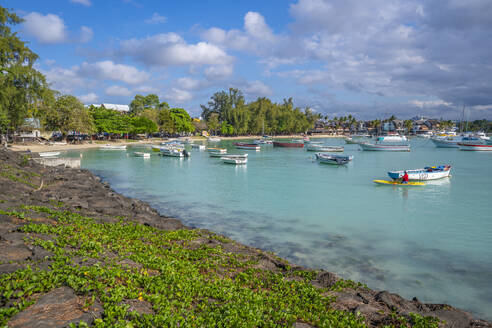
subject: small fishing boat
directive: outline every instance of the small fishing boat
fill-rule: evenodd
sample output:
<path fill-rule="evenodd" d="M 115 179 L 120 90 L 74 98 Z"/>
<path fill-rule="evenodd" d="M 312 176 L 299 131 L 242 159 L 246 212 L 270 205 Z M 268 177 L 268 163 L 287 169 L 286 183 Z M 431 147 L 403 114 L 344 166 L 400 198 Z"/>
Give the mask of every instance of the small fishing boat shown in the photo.
<path fill-rule="evenodd" d="M 229 156 L 225 156 L 221 157 L 221 159 L 224 163 L 231 164 L 236 164 L 234 165 L 242 164 L 246 164 L 247 162 L 247 157 L 238 156 L 232 155 L 227 155 Z"/>
<path fill-rule="evenodd" d="M 353 157 L 354 156 L 348 155 L 340 155 L 330 154 L 316 153 L 316 158 L 320 163 L 336 165 L 342 165 L 346 164 L 351 161 L 352 161 Z"/>
<path fill-rule="evenodd" d="M 389 185 L 406 187 L 409 186 L 425 186 L 425 183 L 421 182 L 409 182 L 405 183 L 396 181 L 380 180 L 373 180 L 374 183 L 382 185 Z"/>
<path fill-rule="evenodd" d="M 183 148 L 179 148 L 169 147 L 170 148 L 162 147 L 161 150 L 160 154 L 163 156 L 174 157 L 190 157 L 190 153 L 184 149 Z"/>
<path fill-rule="evenodd" d="M 209 156 L 212 157 L 224 157 L 222 156 L 227 155 L 227 152 L 222 152 L 224 153 L 218 152 L 209 152 Z"/>
<path fill-rule="evenodd" d="M 204 150 L 206 148 L 205 145 L 197 144 L 193 144 L 191 145 L 193 149 Z"/>
<path fill-rule="evenodd" d="M 293 141 L 281 142 L 277 141 L 273 141 L 273 146 L 275 147 L 279 147 L 298 148 L 303 148 L 304 146 L 304 142 L 301 140 L 291 140 Z"/>
<path fill-rule="evenodd" d="M 60 154 L 60 152 L 43 152 L 39 153 L 39 156 L 42 157 L 52 157 L 59 156 Z"/>
<path fill-rule="evenodd" d="M 151 153 L 150 155 L 150 153 L 140 152 L 134 152 L 133 155 L 137 157 L 150 158 Z"/>
<path fill-rule="evenodd" d="M 460 150 L 467 151 L 492 151 L 492 145 L 486 144 L 473 144 L 463 143 L 459 143 L 458 145 L 460 149 Z"/>
<path fill-rule="evenodd" d="M 206 139 L 210 142 L 220 142 L 221 140 L 221 138 L 217 137 L 209 137 Z"/>
<path fill-rule="evenodd" d="M 311 143 L 306 145 L 306 150 L 309 151 L 328 152 L 343 152 L 344 150 L 344 148 L 339 146 L 330 146 L 319 144 L 313 144 Z"/>
<path fill-rule="evenodd" d="M 159 145 L 152 145 L 151 147 L 152 151 L 156 152 L 160 152 L 160 149 L 163 147 Z"/>
<path fill-rule="evenodd" d="M 367 142 L 359 144 L 361 145 L 362 150 L 367 151 L 399 151 L 397 152 L 406 151 L 410 151 L 410 146 L 408 145 L 393 145 L 387 144 L 389 145 L 383 144 L 372 144 Z"/>
<path fill-rule="evenodd" d="M 434 143 L 436 147 L 441 148 L 459 148 L 459 147 L 458 143 L 462 141 L 462 137 L 449 136 L 443 137 L 437 136 L 439 137 L 434 137 L 429 139 Z"/>
<path fill-rule="evenodd" d="M 113 145 L 107 144 L 100 147 L 98 148 L 105 150 L 126 150 L 127 145 Z"/>
<path fill-rule="evenodd" d="M 218 153 L 224 154 L 227 153 L 227 149 L 223 148 L 207 148 L 208 153 L 209 152 Z"/>
<path fill-rule="evenodd" d="M 253 140 L 253 143 L 259 145 L 268 145 L 273 144 L 273 141 L 268 139 L 257 139 Z"/>
<path fill-rule="evenodd" d="M 234 144 L 237 149 L 241 149 L 254 150 L 258 151 L 262 148 L 260 146 L 256 144 L 242 143 L 234 143 Z"/>
<path fill-rule="evenodd" d="M 406 170 L 409 180 L 416 180 L 423 181 L 439 179 L 451 176 L 450 175 L 450 171 L 451 167 L 450 165 L 442 165 L 438 166 L 426 167 L 422 169 Z M 388 172 L 389 177 L 395 180 L 403 177 L 405 170 L 401 170 L 399 171 L 392 171 Z"/>
<path fill-rule="evenodd" d="M 406 136 L 396 135 L 383 135 L 385 136 L 381 136 L 377 137 L 376 141 L 381 143 L 385 142 L 386 143 L 400 143 L 405 142 L 408 140 Z"/>

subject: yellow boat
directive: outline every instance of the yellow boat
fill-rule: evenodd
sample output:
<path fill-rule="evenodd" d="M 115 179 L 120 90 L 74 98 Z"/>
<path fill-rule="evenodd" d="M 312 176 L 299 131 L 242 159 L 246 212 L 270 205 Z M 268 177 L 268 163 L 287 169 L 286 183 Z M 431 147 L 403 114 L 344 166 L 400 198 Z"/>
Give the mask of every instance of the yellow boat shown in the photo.
<path fill-rule="evenodd" d="M 423 186 L 426 184 L 422 182 L 415 182 L 411 181 L 407 183 L 402 183 L 398 181 L 379 180 L 374 180 L 372 181 L 378 184 L 386 185 L 405 186 Z"/>

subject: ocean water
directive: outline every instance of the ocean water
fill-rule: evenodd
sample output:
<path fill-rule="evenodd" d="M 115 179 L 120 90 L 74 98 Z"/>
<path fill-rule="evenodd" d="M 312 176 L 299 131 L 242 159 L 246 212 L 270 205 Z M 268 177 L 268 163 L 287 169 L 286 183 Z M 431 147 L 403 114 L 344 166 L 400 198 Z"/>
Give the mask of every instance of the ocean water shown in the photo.
<path fill-rule="evenodd" d="M 429 140 L 416 138 L 411 140 L 412 152 L 361 152 L 358 145 L 345 145 L 345 153 L 354 155 L 354 161 L 341 167 L 317 163 L 313 158 L 314 153 L 299 149 L 274 148 L 265 145 L 260 152 L 235 150 L 230 140 L 210 145 L 228 148 L 232 153 L 249 153 L 247 166 L 224 165 L 218 158 L 211 158 L 206 151 L 191 150 L 191 159 L 181 159 L 152 155 L 150 160 L 131 156 L 132 151 L 151 151 L 141 146 L 130 147 L 127 151 L 83 150 L 82 165 L 109 182 L 116 191 L 148 202 L 163 214 L 179 218 L 185 224 L 221 233 L 243 243 L 271 251 L 295 263 L 314 268 L 322 268 L 346 278 L 366 283 L 369 287 L 398 293 L 407 298 L 416 297 L 423 302 L 446 303 L 471 311 L 478 317 L 492 320 L 492 153 L 473 152 L 436 148 Z M 373 183 L 372 179 L 388 179 L 387 170 L 412 169 L 441 164 L 452 164 L 451 178 L 430 182 L 425 187 L 406 187 L 380 186 Z M 342 139 L 325 139 L 328 145 L 344 145 Z M 78 156 L 79 152 L 69 152 L 69 156 Z"/>

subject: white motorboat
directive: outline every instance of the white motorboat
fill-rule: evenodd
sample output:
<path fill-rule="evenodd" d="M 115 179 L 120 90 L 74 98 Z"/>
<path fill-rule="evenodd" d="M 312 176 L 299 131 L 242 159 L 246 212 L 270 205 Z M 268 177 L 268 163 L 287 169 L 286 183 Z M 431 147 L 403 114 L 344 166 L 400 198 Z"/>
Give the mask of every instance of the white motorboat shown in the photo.
<path fill-rule="evenodd" d="M 361 143 L 360 145 L 363 151 L 410 151 L 410 146 L 408 145 L 400 145 L 380 144 L 371 144 L 367 142 L 365 143 Z"/>
<path fill-rule="evenodd" d="M 40 155 L 38 156 L 43 157 L 55 157 L 60 155 L 60 152 L 42 152 L 38 154 Z"/>
<path fill-rule="evenodd" d="M 247 157 L 238 156 L 232 155 L 229 155 L 221 157 L 221 159 L 224 163 L 231 164 L 236 164 L 234 165 L 242 164 L 246 164 L 247 162 Z"/>
<path fill-rule="evenodd" d="M 134 152 L 133 155 L 137 157 L 150 158 L 151 153 L 150 155 L 150 153 L 142 152 Z"/>
<path fill-rule="evenodd" d="M 386 136 L 381 136 L 377 137 L 376 142 L 381 143 L 402 143 L 407 141 L 408 140 L 406 136 L 396 135 L 384 135 Z"/>
<path fill-rule="evenodd" d="M 436 147 L 441 148 L 459 148 L 458 143 L 461 142 L 462 137 L 434 137 L 436 138 L 431 138 L 431 141 L 434 143 Z"/>
<path fill-rule="evenodd" d="M 221 140 L 221 138 L 217 137 L 209 137 L 206 139 L 210 142 L 220 142 Z"/>
<path fill-rule="evenodd" d="M 237 149 L 241 149 L 252 150 L 260 151 L 261 147 L 259 145 L 247 143 L 237 142 L 239 143 L 234 143 L 234 144 Z"/>
<path fill-rule="evenodd" d="M 165 156 L 174 157 L 190 157 L 190 153 L 186 151 L 186 150 L 182 148 L 178 148 L 170 147 L 169 148 L 163 147 L 160 151 L 161 155 Z"/>
<path fill-rule="evenodd" d="M 316 153 L 316 158 L 320 163 L 336 165 L 342 165 L 346 164 L 350 161 L 352 161 L 353 157 L 352 155 L 340 155 L 330 154 Z"/>
<path fill-rule="evenodd" d="M 100 146 L 99 149 L 106 150 L 126 150 L 127 145 L 115 145 L 105 144 L 107 145 Z"/>
<path fill-rule="evenodd" d="M 321 144 L 316 144 L 310 143 L 305 146 L 307 151 L 329 152 L 343 152 L 344 150 L 344 148 L 339 146 L 329 146 Z"/>
<path fill-rule="evenodd" d="M 450 172 L 451 166 L 447 165 L 442 165 L 440 166 L 426 167 L 422 169 L 406 170 L 406 171 L 408 175 L 409 180 L 416 180 L 421 181 L 434 180 L 444 178 L 450 176 Z M 402 178 L 405 172 L 405 170 L 398 171 L 392 171 L 388 172 L 389 177 L 394 180 Z"/>
<path fill-rule="evenodd" d="M 220 152 L 209 152 L 209 156 L 212 157 L 220 157 L 218 158 L 225 156 L 223 155 L 227 155 L 227 152 L 222 153 Z"/>

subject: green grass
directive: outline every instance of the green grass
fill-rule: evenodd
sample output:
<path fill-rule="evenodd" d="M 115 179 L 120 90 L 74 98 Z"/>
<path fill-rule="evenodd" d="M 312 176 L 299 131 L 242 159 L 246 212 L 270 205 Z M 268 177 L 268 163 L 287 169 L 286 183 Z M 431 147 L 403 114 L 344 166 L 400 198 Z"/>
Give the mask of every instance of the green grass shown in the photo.
<path fill-rule="evenodd" d="M 31 180 L 35 177 L 40 177 L 41 175 L 37 173 L 19 169 L 7 164 L 0 164 L 0 176 L 4 177 L 14 182 L 18 182 L 29 186 L 33 188 L 37 188 L 40 186 L 35 185 Z"/>
<path fill-rule="evenodd" d="M 0 304 L 10 304 L 0 309 L 0 326 L 6 325 L 10 318 L 33 303 L 32 298 L 34 294 L 44 293 L 61 286 L 69 286 L 86 299 L 87 308 L 96 300 L 103 304 L 104 316 L 94 322 L 95 327 L 266 327 L 292 326 L 296 321 L 305 322 L 318 327 L 365 327 L 363 317 L 330 308 L 335 298 L 327 295 L 328 290 L 316 288 L 310 283 L 317 272 L 293 270 L 283 274 L 257 268 L 257 262 L 248 256 L 226 252 L 221 246 L 212 247 L 199 243 L 196 239 L 205 237 L 227 242 L 233 242 L 217 235 L 206 235 L 198 230 L 163 231 L 121 219 L 116 223 L 102 223 L 69 211 L 55 210 L 45 207 L 23 206 L 23 214 L 16 211 L 1 213 L 22 218 L 27 220 L 21 231 L 31 233 L 29 242 L 47 249 L 53 253 L 50 271 L 28 268 L 0 276 Z M 124 299 L 151 303 L 154 314 L 140 314 L 128 311 L 128 306 L 123 304 Z M 39 224 L 27 218 L 33 212 L 43 212 L 56 221 L 55 225 Z M 73 263 L 74 257 L 91 260 L 93 264 L 86 266 Z M 337 289 L 356 287 L 356 283 L 344 281 L 337 285 Z M 414 327 L 435 327 L 417 315 L 418 325 Z M 56 237 L 52 240 L 38 239 L 35 234 L 50 234 Z M 120 260 L 132 260 L 135 265 L 121 265 Z"/>

